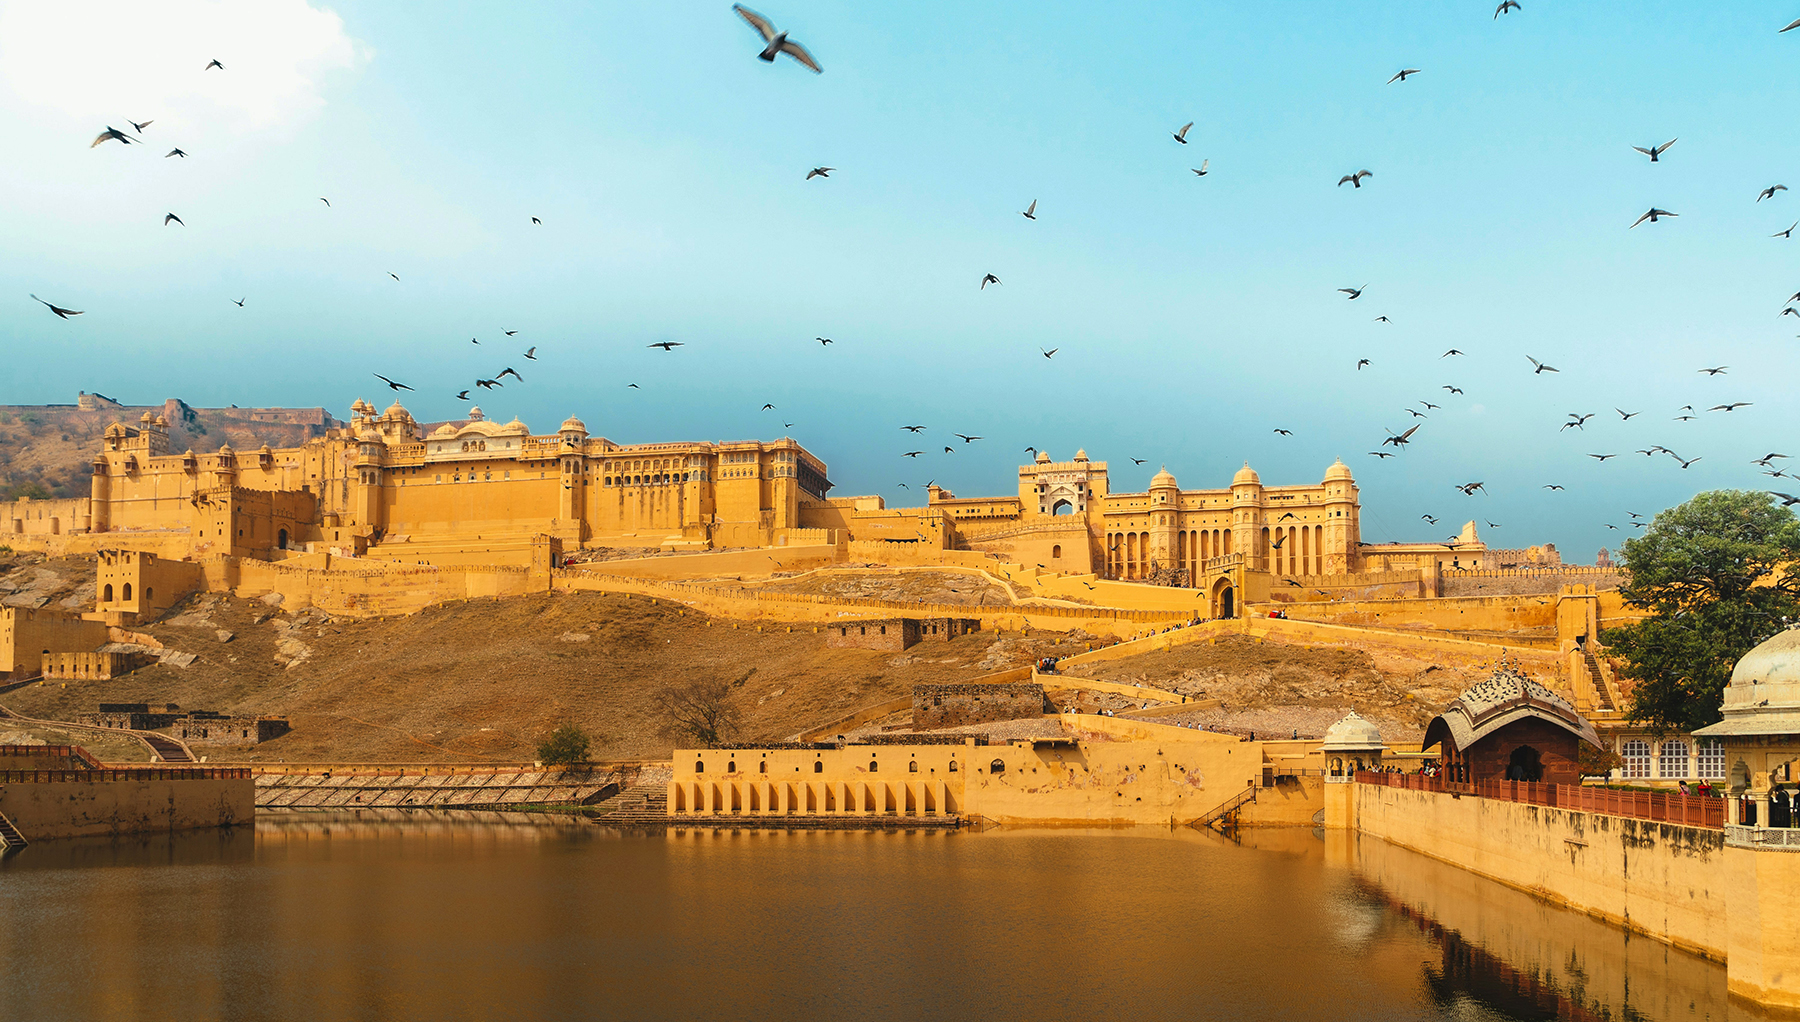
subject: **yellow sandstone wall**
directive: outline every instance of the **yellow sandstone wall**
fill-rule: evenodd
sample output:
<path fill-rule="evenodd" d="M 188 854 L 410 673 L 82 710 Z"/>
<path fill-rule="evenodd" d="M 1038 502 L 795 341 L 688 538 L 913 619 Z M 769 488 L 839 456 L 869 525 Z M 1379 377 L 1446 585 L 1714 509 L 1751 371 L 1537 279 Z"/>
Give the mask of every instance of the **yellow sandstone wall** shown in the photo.
<path fill-rule="evenodd" d="M 254 781 L 247 777 L 240 779 L 162 779 L 97 781 L 81 780 L 0 784 L 0 813 L 9 818 L 29 842 L 63 838 L 159 833 L 191 829 L 250 824 L 254 818 Z"/>

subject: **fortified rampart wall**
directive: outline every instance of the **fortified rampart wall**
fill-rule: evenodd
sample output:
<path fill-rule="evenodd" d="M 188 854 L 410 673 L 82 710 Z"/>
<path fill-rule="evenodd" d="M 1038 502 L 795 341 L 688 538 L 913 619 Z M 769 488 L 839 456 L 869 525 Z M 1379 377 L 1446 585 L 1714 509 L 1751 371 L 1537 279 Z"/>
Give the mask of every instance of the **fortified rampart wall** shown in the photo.
<path fill-rule="evenodd" d="M 254 818 L 254 784 L 247 770 L 213 769 L 103 770 L 42 772 L 35 775 L 0 773 L 0 810 L 30 842 L 63 838 L 163 833 L 184 830 L 251 824 Z"/>

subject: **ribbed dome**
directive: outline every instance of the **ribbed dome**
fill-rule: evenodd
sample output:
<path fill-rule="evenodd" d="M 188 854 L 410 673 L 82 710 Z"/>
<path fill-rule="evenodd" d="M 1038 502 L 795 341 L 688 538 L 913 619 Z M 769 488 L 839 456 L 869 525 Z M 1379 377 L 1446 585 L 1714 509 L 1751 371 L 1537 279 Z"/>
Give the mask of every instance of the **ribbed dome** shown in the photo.
<path fill-rule="evenodd" d="M 1724 721 L 1694 732 L 1702 736 L 1800 734 L 1800 630 L 1786 629 L 1757 646 L 1739 659 L 1724 693 L 1722 709 Z"/>
<path fill-rule="evenodd" d="M 1245 485 L 1260 485 L 1260 477 L 1247 463 L 1233 476 L 1232 486 Z"/>
<path fill-rule="evenodd" d="M 1077 462 L 1085 462 L 1090 459 L 1084 449 L 1078 449 L 1073 460 Z"/>
<path fill-rule="evenodd" d="M 581 419 L 575 416 L 571 416 L 563 422 L 559 428 L 559 432 L 578 432 L 584 434 L 588 432 L 587 428 Z"/>
<path fill-rule="evenodd" d="M 399 417 L 408 415 L 407 411 L 397 400 L 382 412 L 384 417 Z"/>
<path fill-rule="evenodd" d="M 1328 468 L 1323 480 L 1328 483 L 1335 481 L 1353 481 L 1353 476 L 1351 471 L 1340 459 L 1335 461 L 1333 465 Z"/>
<path fill-rule="evenodd" d="M 1163 467 L 1153 478 L 1150 485 L 1152 489 L 1177 486 L 1176 478 Z"/>
<path fill-rule="evenodd" d="M 1378 751 L 1384 748 L 1384 741 L 1376 725 L 1353 711 L 1326 730 L 1321 749 L 1326 752 Z"/>

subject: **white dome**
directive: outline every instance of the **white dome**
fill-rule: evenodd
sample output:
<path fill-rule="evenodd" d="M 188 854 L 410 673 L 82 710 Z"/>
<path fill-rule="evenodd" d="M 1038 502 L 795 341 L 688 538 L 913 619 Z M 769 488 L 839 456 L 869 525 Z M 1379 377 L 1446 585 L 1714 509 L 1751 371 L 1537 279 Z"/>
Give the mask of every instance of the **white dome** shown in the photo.
<path fill-rule="evenodd" d="M 1260 477 L 1247 463 L 1233 476 L 1232 486 L 1247 485 L 1260 485 Z"/>
<path fill-rule="evenodd" d="M 1786 629 L 1760 644 L 1744 655 L 1735 666 L 1723 698 L 1723 722 L 1698 730 L 1696 734 L 1706 736 L 1743 735 L 1781 735 L 1800 734 L 1800 630 Z"/>
<path fill-rule="evenodd" d="M 1384 741 L 1377 726 L 1353 711 L 1326 730 L 1321 751 L 1330 752 L 1347 752 L 1378 751 L 1384 748 Z"/>

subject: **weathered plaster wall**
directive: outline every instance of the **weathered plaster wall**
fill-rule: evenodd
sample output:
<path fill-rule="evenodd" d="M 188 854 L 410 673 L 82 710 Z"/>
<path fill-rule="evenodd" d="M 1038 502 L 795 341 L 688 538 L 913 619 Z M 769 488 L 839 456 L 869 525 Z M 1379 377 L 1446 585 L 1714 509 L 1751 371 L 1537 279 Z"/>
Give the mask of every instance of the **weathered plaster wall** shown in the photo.
<path fill-rule="evenodd" d="M 0 784 L 0 812 L 9 818 L 29 842 L 60 838 L 156 833 L 252 823 L 254 816 L 254 782 L 248 776 L 238 779 L 73 780 Z"/>

